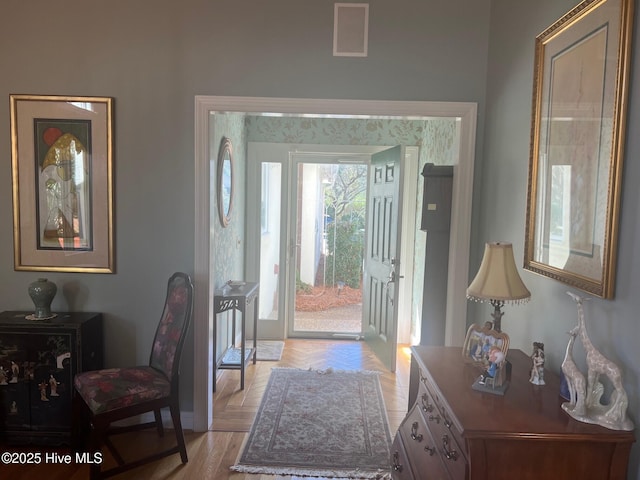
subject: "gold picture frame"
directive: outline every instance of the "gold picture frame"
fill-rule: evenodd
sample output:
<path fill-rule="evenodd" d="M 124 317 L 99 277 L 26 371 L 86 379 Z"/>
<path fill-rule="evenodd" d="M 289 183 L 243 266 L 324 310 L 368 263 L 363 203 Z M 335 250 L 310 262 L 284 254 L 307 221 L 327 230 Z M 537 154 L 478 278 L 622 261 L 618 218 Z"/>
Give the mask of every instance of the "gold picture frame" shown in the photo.
<path fill-rule="evenodd" d="M 621 187 L 634 0 L 585 0 L 536 37 L 530 163 L 527 201 L 524 268 L 603 298 L 613 298 L 614 288 Z"/>
<path fill-rule="evenodd" d="M 104 273 L 114 273 L 113 217 L 113 99 L 108 97 L 21 95 L 10 95 L 14 237 L 14 269 L 20 271 L 42 271 Z"/>
<path fill-rule="evenodd" d="M 482 366 L 487 366 L 489 362 L 488 357 L 490 348 L 496 346 L 503 352 L 506 359 L 508 351 L 510 340 L 507 334 L 492 329 L 492 322 L 487 322 L 483 327 L 473 324 L 468 328 L 462 350 L 462 354 L 464 362 Z"/>

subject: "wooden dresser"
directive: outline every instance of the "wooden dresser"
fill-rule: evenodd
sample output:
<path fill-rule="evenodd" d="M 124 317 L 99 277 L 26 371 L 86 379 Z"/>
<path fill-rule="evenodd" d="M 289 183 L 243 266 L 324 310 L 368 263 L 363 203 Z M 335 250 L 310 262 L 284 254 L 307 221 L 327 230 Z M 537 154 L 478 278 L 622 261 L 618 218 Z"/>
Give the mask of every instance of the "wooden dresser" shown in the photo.
<path fill-rule="evenodd" d="M 560 379 L 550 371 L 545 372 L 546 386 L 537 386 L 528 382 L 531 359 L 521 350 L 509 350 L 508 359 L 512 364 L 512 380 L 504 396 L 472 390 L 471 386 L 481 371 L 479 367 L 463 363 L 460 347 L 412 347 L 412 356 L 408 414 L 401 424 L 392 447 L 392 470 L 394 479 L 501 480 L 591 479 L 596 480 L 625 479 L 630 449 L 634 440 L 633 432 L 617 431 L 576 421 L 559 407 L 564 400 L 559 395 Z"/>

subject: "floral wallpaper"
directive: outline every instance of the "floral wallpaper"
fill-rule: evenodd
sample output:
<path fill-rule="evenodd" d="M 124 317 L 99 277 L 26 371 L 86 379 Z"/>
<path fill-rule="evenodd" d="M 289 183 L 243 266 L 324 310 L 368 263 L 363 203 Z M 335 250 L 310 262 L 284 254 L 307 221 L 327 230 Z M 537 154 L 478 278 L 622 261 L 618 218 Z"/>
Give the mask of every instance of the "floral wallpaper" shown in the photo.
<path fill-rule="evenodd" d="M 256 142 L 316 144 L 349 145 L 399 145 L 419 147 L 419 172 L 427 162 L 439 165 L 453 165 L 458 157 L 458 135 L 459 121 L 453 118 L 437 118 L 426 120 L 392 119 L 365 119 L 310 117 L 291 117 L 246 116 L 247 141 Z M 416 200 L 417 212 L 416 219 L 414 287 L 412 306 L 412 334 L 418 319 L 421 318 L 426 233 L 419 230 L 422 201 L 422 175 L 416 179 L 418 194 Z"/>
<path fill-rule="evenodd" d="M 212 206 L 210 213 L 210 224 L 215 226 L 212 257 L 215 257 L 215 287 L 219 288 L 229 280 L 239 280 L 244 278 L 245 219 L 246 147 L 247 143 L 244 125 L 244 114 L 235 113 L 215 114 L 211 139 L 210 161 Z M 226 228 L 222 228 L 218 214 L 217 205 L 217 159 L 219 146 L 223 137 L 230 138 L 232 145 L 233 173 L 233 189 L 234 195 L 230 223 Z"/>
<path fill-rule="evenodd" d="M 458 122 L 451 118 L 422 120 L 392 119 L 363 119 L 249 116 L 243 113 L 214 114 L 211 136 L 211 183 L 212 207 L 210 212 L 214 235 L 212 256 L 215 260 L 214 282 L 217 289 L 229 280 L 244 279 L 244 251 L 246 244 L 244 219 L 246 210 L 246 184 L 247 158 L 246 150 L 248 142 L 350 145 L 399 145 L 419 147 L 419 172 L 427 161 L 439 165 L 452 165 L 457 157 Z M 225 228 L 221 228 L 217 208 L 217 163 L 218 149 L 223 136 L 232 141 L 234 169 L 234 198 L 230 224 Z M 417 187 L 416 209 L 415 266 L 413 282 L 412 321 L 412 334 L 418 320 L 421 316 L 426 234 L 419 229 L 422 200 L 422 176 L 416 177 Z M 220 325 L 217 352 L 224 352 L 229 333 L 223 321 Z"/>
<path fill-rule="evenodd" d="M 239 280 L 244 278 L 245 218 L 246 200 L 245 196 L 246 172 L 246 135 L 244 125 L 244 114 L 234 113 L 215 114 L 213 120 L 210 124 L 212 129 L 210 133 L 210 185 L 211 197 L 210 222 L 213 232 L 213 238 L 211 258 L 215 259 L 214 280 L 214 288 L 219 288 L 229 280 Z M 226 228 L 222 228 L 217 209 L 217 163 L 218 151 L 223 137 L 229 138 L 232 145 L 233 175 L 232 179 L 234 195 L 230 221 Z M 215 319 L 217 322 L 216 348 L 216 362 L 223 356 L 228 346 L 232 343 L 229 311 Z"/>

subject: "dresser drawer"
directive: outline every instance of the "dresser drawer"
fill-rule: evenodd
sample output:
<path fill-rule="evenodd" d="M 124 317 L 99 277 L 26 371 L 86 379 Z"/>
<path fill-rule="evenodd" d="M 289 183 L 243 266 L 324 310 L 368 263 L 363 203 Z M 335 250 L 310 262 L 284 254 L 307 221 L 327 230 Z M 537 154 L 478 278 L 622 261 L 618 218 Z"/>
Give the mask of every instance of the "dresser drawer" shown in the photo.
<path fill-rule="evenodd" d="M 409 462 L 408 458 L 405 452 L 400 434 L 398 432 L 394 440 L 391 451 L 391 457 L 390 461 L 392 478 L 395 480 L 413 480 L 414 478 Z"/>
<path fill-rule="evenodd" d="M 416 404 L 416 408 L 421 410 L 425 421 L 444 464 L 454 479 L 466 479 L 468 470 L 466 444 L 459 429 L 454 421 L 451 413 L 436 389 L 432 386 L 425 375 L 420 370 L 420 382 Z"/>
<path fill-rule="evenodd" d="M 444 426 L 446 430 L 438 429 L 440 436 L 446 434 L 454 439 L 458 446 L 459 452 L 466 456 L 466 445 L 461 430 L 449 409 L 438 392 L 429 382 L 427 377 L 420 370 L 420 382 L 416 401 L 420 406 L 427 420 L 431 423 Z"/>
<path fill-rule="evenodd" d="M 416 404 L 423 413 L 426 419 L 430 415 L 438 415 L 438 410 L 433 395 L 427 387 L 425 382 L 421 381 L 419 385 L 418 392 L 416 400 Z"/>
<path fill-rule="evenodd" d="M 450 474 L 452 479 L 461 480 L 467 478 L 467 473 L 468 467 L 465 452 L 456 441 L 448 430 L 441 424 L 436 424 L 430 423 L 429 427 L 434 443 L 443 463 Z"/>
<path fill-rule="evenodd" d="M 399 429 L 399 434 L 402 438 L 406 453 L 411 460 L 411 467 L 417 478 L 441 479 L 446 480 L 450 479 L 449 475 L 443 465 L 444 460 L 441 455 L 441 450 L 427 425 L 424 416 L 417 404 L 408 414 Z"/>

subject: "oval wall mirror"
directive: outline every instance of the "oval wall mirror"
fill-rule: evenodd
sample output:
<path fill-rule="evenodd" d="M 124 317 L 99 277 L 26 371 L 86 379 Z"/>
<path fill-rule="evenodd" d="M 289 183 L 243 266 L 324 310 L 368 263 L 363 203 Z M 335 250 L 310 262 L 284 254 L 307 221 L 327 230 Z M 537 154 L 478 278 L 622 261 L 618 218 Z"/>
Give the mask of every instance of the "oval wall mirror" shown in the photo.
<path fill-rule="evenodd" d="M 219 149 L 217 163 L 217 184 L 218 212 L 222 226 L 225 227 L 229 224 L 232 210 L 234 190 L 233 185 L 233 165 L 232 146 L 231 142 L 227 137 L 223 137 Z"/>

